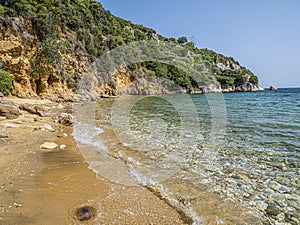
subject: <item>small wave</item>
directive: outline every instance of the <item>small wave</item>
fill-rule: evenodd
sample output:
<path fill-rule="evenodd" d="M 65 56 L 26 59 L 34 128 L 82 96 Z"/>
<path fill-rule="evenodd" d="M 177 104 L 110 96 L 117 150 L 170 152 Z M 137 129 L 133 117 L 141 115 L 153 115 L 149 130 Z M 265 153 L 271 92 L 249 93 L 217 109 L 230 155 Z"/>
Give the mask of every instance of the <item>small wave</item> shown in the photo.
<path fill-rule="evenodd" d="M 145 176 L 138 171 L 132 166 L 130 166 L 129 171 L 130 169 L 130 174 L 136 179 L 139 184 L 146 187 L 152 192 L 160 198 L 162 199 L 168 204 L 175 209 L 183 216 L 184 216 L 184 220 L 192 222 L 192 225 L 197 225 L 201 224 L 202 220 L 193 209 L 193 208 L 189 206 L 185 206 L 176 199 L 172 197 L 171 197 L 170 193 L 166 187 L 165 187 L 161 184 Z"/>
<path fill-rule="evenodd" d="M 98 148 L 100 150 L 103 152 L 107 153 L 107 149 L 102 142 L 97 136 L 102 133 L 103 133 L 103 129 L 99 128 L 96 127 L 89 124 L 75 123 L 73 129 L 73 135 L 76 141 L 82 145 L 87 145 Z"/>

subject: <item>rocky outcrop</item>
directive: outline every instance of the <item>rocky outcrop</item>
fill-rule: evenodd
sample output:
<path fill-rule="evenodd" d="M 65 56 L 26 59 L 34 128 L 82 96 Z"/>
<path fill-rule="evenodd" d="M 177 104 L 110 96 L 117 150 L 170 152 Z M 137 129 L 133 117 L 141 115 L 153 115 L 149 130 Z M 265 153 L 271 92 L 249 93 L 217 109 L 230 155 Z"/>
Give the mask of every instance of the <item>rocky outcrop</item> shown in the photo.
<path fill-rule="evenodd" d="M 251 83 L 248 82 L 244 84 L 235 88 L 235 91 L 238 92 L 249 92 L 264 91 L 264 89 L 255 85 Z"/>
<path fill-rule="evenodd" d="M 217 86 L 213 84 L 207 86 L 203 86 L 201 87 L 202 93 L 218 93 L 222 92 L 222 90 L 220 86 Z"/>
<path fill-rule="evenodd" d="M 7 117 L 5 118 L 10 120 L 13 119 L 17 119 L 21 114 L 18 109 L 18 108 L 11 105 L 0 104 L 0 116 L 3 117 Z"/>
<path fill-rule="evenodd" d="M 269 90 L 273 91 L 278 90 L 278 88 L 274 86 L 270 86 L 269 89 Z"/>
<path fill-rule="evenodd" d="M 23 105 L 19 106 L 20 111 L 21 110 L 26 111 L 31 114 L 35 114 L 41 116 L 39 117 L 43 117 L 44 115 L 44 109 L 42 107 L 38 106 L 34 106 L 25 104 L 26 105 Z"/>
<path fill-rule="evenodd" d="M 13 86 L 12 95 L 23 98 L 27 97 L 35 97 L 39 96 L 51 99 L 57 99 L 72 100 L 73 94 L 71 90 L 54 67 L 49 67 L 47 73 L 42 76 L 38 77 L 32 74 L 32 68 L 30 62 L 31 59 L 38 47 L 38 41 L 32 26 L 31 22 L 26 20 L 21 17 L 16 17 L 11 19 L 7 19 L 0 17 L 1 34 L 0 35 L 0 57 L 2 68 L 11 74 L 13 79 Z M 82 70 L 83 65 L 74 65 L 74 61 L 70 55 L 67 55 L 62 58 L 64 59 L 65 71 L 69 72 L 73 70 Z M 70 67 L 72 64 L 72 70 Z"/>

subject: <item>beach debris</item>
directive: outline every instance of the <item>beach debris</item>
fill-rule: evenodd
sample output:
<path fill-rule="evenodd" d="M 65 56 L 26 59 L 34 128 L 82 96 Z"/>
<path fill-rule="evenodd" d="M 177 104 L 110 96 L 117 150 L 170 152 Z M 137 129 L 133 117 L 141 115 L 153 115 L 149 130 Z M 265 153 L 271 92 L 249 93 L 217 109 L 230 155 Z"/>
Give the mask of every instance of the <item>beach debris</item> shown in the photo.
<path fill-rule="evenodd" d="M 1 103 L 0 108 L 0 116 L 3 116 L 10 120 L 13 119 L 17 119 L 21 114 L 17 108 L 13 106 L 3 105 Z"/>
<path fill-rule="evenodd" d="M 52 126 L 48 124 L 43 124 L 45 125 L 40 126 L 40 129 L 43 131 L 49 131 L 54 132 L 55 130 L 56 129 L 52 128 Z"/>
<path fill-rule="evenodd" d="M 60 144 L 60 149 L 65 149 L 66 147 L 66 145 L 62 144 L 61 146 Z"/>
<path fill-rule="evenodd" d="M 91 219 L 95 217 L 96 213 L 96 209 L 94 207 L 90 206 L 84 206 L 79 208 L 78 208 L 75 213 L 76 216 L 78 220 L 82 221 L 86 221 Z"/>
<path fill-rule="evenodd" d="M 40 147 L 42 149 L 47 149 L 50 150 L 55 149 L 59 146 L 55 143 L 53 142 L 47 142 L 43 143 Z"/>
<path fill-rule="evenodd" d="M 58 120 L 56 121 L 60 124 L 67 126 L 72 126 L 73 124 L 73 116 L 70 114 L 66 113 L 62 113 L 59 117 L 58 115 Z"/>
<path fill-rule="evenodd" d="M 26 105 L 23 105 L 19 106 L 19 109 L 25 111 L 26 111 L 31 114 L 35 114 L 41 116 L 39 117 L 44 117 L 44 109 L 39 106 L 32 106 Z"/>

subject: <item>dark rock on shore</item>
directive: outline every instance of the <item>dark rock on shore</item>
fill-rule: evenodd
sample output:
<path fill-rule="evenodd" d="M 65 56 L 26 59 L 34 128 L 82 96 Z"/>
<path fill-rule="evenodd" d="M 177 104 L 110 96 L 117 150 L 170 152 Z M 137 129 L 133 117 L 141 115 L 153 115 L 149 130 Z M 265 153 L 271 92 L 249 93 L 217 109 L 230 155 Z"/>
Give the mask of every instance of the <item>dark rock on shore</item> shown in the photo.
<path fill-rule="evenodd" d="M 0 131 L 0 139 L 5 138 L 9 138 L 9 133 L 8 135 L 5 131 L 1 130 Z"/>
<path fill-rule="evenodd" d="M 18 108 L 21 110 L 26 111 L 31 114 L 35 114 L 40 116 L 41 117 L 45 116 L 44 115 L 44 111 L 41 107 L 37 106 L 22 105 Z"/>
<path fill-rule="evenodd" d="M 90 206 L 85 206 L 78 208 L 75 213 L 76 216 L 78 220 L 82 221 L 86 221 L 91 219 L 95 217 L 96 213 L 96 209 Z"/>

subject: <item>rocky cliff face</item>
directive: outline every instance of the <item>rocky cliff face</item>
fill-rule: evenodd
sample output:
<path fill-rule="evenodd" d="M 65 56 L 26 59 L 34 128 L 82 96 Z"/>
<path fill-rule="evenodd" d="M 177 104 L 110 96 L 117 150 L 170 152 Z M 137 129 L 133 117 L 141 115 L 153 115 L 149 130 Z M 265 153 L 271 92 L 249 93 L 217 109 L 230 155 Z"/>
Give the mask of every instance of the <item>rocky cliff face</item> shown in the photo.
<path fill-rule="evenodd" d="M 13 79 L 13 89 L 11 93 L 12 95 L 23 98 L 28 97 L 46 97 L 52 99 L 59 99 L 70 100 L 74 97 L 72 91 L 67 87 L 66 82 L 62 81 L 61 77 L 54 68 L 50 66 L 47 73 L 43 76 L 39 77 L 34 77 L 32 74 L 30 61 L 32 57 L 37 49 L 37 38 L 34 33 L 31 22 L 18 17 L 10 20 L 0 18 L 1 33 L 0 40 L 0 59 L 2 63 L 2 68 L 11 74 Z M 77 68 L 71 65 L 72 61 L 72 56 L 65 54 L 64 58 L 66 70 L 73 70 Z"/>
<path fill-rule="evenodd" d="M 82 43 L 78 41 L 77 33 L 68 29 L 62 29 L 56 25 L 55 30 L 60 36 L 59 43 L 53 43 L 60 45 L 68 44 L 68 51 L 58 50 L 59 62 L 44 59 L 51 58 L 52 51 L 44 53 L 46 48 L 38 38 L 31 21 L 22 17 L 17 17 L 9 18 L 0 17 L 0 25 L 1 29 L 0 38 L 0 55 L 1 69 L 10 73 L 13 79 L 13 89 L 11 95 L 24 98 L 40 97 L 57 100 L 72 101 L 80 80 L 90 76 L 90 86 L 84 95 L 82 100 L 91 99 L 102 97 L 125 95 L 184 93 L 191 91 L 176 84 L 165 80 L 156 76 L 145 76 L 148 74 L 142 67 L 134 71 L 121 66 L 114 71 L 111 78 L 103 79 L 106 75 L 93 72 L 94 68 L 89 57 L 85 54 L 85 50 Z M 251 83 L 249 80 L 238 86 L 228 86 L 224 87 L 211 85 L 200 87 L 197 93 L 202 93 L 240 91 L 256 91 L 260 90 L 257 85 Z M 219 70 L 224 71 L 228 70 L 235 71 L 240 70 L 240 66 L 229 61 L 226 63 L 214 62 L 214 64 Z M 36 63 L 42 61 L 42 70 L 36 71 L 32 63 L 34 59 Z M 104 35 L 103 40 L 108 39 Z"/>
<path fill-rule="evenodd" d="M 77 88 L 77 84 L 78 80 L 85 76 L 86 73 L 92 69 L 88 59 L 79 51 L 72 50 L 70 54 L 61 54 L 62 58 L 59 69 L 56 65 L 45 65 L 47 72 L 41 75 L 33 74 L 32 69 L 31 61 L 38 48 L 38 39 L 33 30 L 31 22 L 17 17 L 10 20 L 0 17 L 1 34 L 0 37 L 0 57 L 2 69 L 10 73 L 13 79 L 13 89 L 11 95 L 23 98 L 41 97 L 60 100 L 73 100 L 74 95 L 73 91 Z M 133 83 L 137 75 L 130 74 L 126 68 L 119 68 L 109 80 L 100 84 L 95 77 L 91 79 L 96 81 L 90 89 L 91 93 L 87 94 L 86 97 L 91 96 L 94 98 L 101 96 L 105 97 L 110 96 L 115 96 L 127 94 L 149 94 L 170 93 L 170 91 L 161 87 L 154 81 L 149 81 L 148 79 L 140 77 L 137 81 Z M 76 40 L 76 34 L 71 33 L 61 34 L 63 38 L 71 42 Z M 76 49 L 78 43 L 74 43 Z"/>

